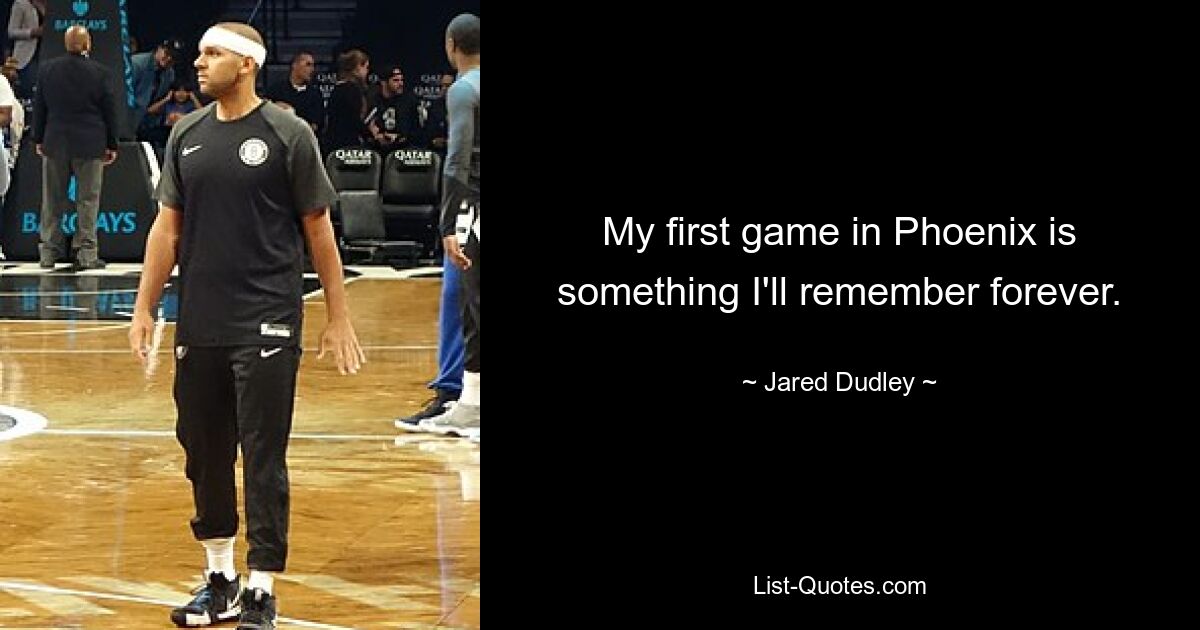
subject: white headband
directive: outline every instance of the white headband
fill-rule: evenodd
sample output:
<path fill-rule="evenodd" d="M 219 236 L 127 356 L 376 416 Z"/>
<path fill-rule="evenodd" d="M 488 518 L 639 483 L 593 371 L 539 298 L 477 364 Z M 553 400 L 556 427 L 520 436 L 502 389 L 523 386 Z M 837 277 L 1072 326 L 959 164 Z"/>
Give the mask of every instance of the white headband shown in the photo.
<path fill-rule="evenodd" d="M 215 26 L 208 29 L 200 41 L 199 46 L 201 50 L 210 46 L 215 46 L 223 48 L 235 53 L 253 58 L 261 68 L 266 58 L 266 51 L 263 46 L 244 36 L 229 30 Z"/>

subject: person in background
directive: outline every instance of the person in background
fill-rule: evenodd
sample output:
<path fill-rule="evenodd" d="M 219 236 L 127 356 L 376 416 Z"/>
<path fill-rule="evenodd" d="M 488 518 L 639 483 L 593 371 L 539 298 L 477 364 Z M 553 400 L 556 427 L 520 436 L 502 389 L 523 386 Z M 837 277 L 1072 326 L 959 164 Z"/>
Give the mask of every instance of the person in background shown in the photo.
<path fill-rule="evenodd" d="M 147 140 L 160 152 L 165 149 L 166 141 L 174 124 L 185 115 L 202 107 L 194 92 L 186 81 L 175 81 L 166 96 L 150 105 L 146 113 L 160 122 L 147 132 Z"/>
<path fill-rule="evenodd" d="M 404 74 L 399 66 L 392 66 L 372 91 L 366 122 L 372 139 L 370 144 L 382 153 L 412 145 L 416 139 L 419 127 L 418 114 L 418 101 L 415 96 L 405 90 Z"/>
<path fill-rule="evenodd" d="M 68 187 L 71 176 L 75 176 L 78 219 L 72 245 L 76 269 L 100 269 L 106 265 L 100 258 L 96 224 L 105 167 L 117 159 L 117 101 L 109 80 L 109 69 L 88 57 L 91 47 L 91 36 L 85 28 L 77 25 L 68 28 L 63 35 L 66 54 L 40 66 L 33 118 L 33 138 L 38 154 L 44 157 L 39 255 L 41 268 L 53 268 L 57 260 L 66 253 L 65 239 L 62 229 L 62 214 L 68 206 Z"/>
<path fill-rule="evenodd" d="M 0 131 L 3 135 L 3 141 L 0 145 L 0 228 L 3 224 L 2 217 L 4 198 L 8 191 L 11 180 L 11 171 L 15 163 L 15 159 L 11 158 L 10 137 L 13 133 L 13 127 L 23 126 L 23 115 L 20 116 L 21 122 L 17 122 L 18 112 L 23 113 L 23 106 L 16 98 L 6 77 L 0 74 Z M 6 259 L 2 246 L 0 246 L 0 260 Z M 19 129 L 15 134 L 18 144 L 20 135 Z"/>
<path fill-rule="evenodd" d="M 129 70 L 132 77 L 135 103 L 131 113 L 131 125 L 140 137 L 158 125 L 158 117 L 148 115 L 147 110 L 150 105 L 160 100 L 167 95 L 175 79 L 174 65 L 175 55 L 173 46 L 169 42 L 164 42 L 151 51 L 139 53 L 131 56 Z"/>
<path fill-rule="evenodd" d="M 325 104 L 319 88 L 311 83 L 315 70 L 314 55 L 308 51 L 300 51 L 294 56 L 291 63 L 289 76 L 271 86 L 266 92 L 266 98 L 278 104 L 288 103 L 295 113 L 310 124 L 315 134 L 320 135 L 325 116 Z"/>
<path fill-rule="evenodd" d="M 363 146 L 363 137 L 367 130 L 364 120 L 367 112 L 365 94 L 366 86 L 365 82 L 369 72 L 369 57 L 362 51 L 353 48 L 338 57 L 338 81 L 333 90 L 328 103 L 325 151 L 330 152 L 343 148 Z"/>
<path fill-rule="evenodd" d="M 8 37 L 13 43 L 12 55 L 16 58 L 21 79 L 19 96 L 26 98 L 32 96 L 38 70 L 38 59 L 40 52 L 40 44 L 44 31 L 46 9 L 45 0 L 15 0 L 12 6 L 8 26 Z"/>
<path fill-rule="evenodd" d="M 446 95 L 455 79 L 454 74 L 445 72 L 440 79 L 441 90 L 439 97 L 425 102 L 425 118 L 421 122 L 422 146 L 433 150 L 444 158 L 448 133 L 446 109 Z"/>
<path fill-rule="evenodd" d="M 10 171 L 15 168 L 26 126 L 25 109 L 24 102 L 15 96 L 18 92 L 18 77 L 17 66 L 15 58 L 9 57 L 0 68 L 0 75 L 7 80 L 10 87 L 10 91 L 14 96 L 10 116 L 10 121 L 5 129 L 4 134 L 5 145 L 8 151 L 8 164 Z"/>
<path fill-rule="evenodd" d="M 15 94 L 20 97 L 21 92 L 20 85 L 19 62 L 15 57 L 9 56 L 4 61 L 2 66 L 0 66 L 0 72 L 8 81 Z"/>
<path fill-rule="evenodd" d="M 25 127 L 25 116 L 24 107 L 20 100 L 16 98 L 14 90 L 8 78 L 8 73 L 0 73 L 0 129 L 3 133 L 3 144 L 8 154 L 6 166 L 10 169 L 15 168 L 16 156 Z"/>
<path fill-rule="evenodd" d="M 446 95 L 450 127 L 443 176 L 442 214 L 440 227 L 444 245 L 446 266 L 455 266 L 461 271 L 460 308 L 465 349 L 462 391 L 456 403 L 441 414 L 418 422 L 417 430 L 469 438 L 478 442 L 480 435 L 480 266 L 481 260 L 480 227 L 480 19 L 474 15 L 465 13 L 455 17 L 447 27 L 445 44 L 447 56 L 460 75 Z M 401 419 L 396 422 L 397 429 L 412 430 L 410 424 Z M 463 230 L 459 231 L 460 215 L 465 215 Z"/>
<path fill-rule="evenodd" d="M 461 287 L 461 272 L 448 256 L 444 255 L 442 285 L 439 313 L 438 373 L 428 386 L 433 392 L 422 409 L 411 415 L 397 418 L 393 423 L 397 428 L 408 431 L 420 431 L 420 421 L 439 416 L 447 410 L 449 403 L 458 401 L 463 388 L 464 359 L 465 351 L 459 294 Z M 455 79 L 453 73 L 444 73 L 441 77 L 441 90 L 438 98 L 423 103 L 428 116 L 422 123 L 421 144 L 445 157 L 447 135 L 446 96 Z"/>

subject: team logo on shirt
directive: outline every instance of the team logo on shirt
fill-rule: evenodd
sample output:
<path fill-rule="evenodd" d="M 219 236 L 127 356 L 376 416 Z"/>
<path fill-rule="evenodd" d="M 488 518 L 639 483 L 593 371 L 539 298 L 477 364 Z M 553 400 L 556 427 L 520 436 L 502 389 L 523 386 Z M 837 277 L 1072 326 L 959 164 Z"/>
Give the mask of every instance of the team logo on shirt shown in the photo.
<path fill-rule="evenodd" d="M 239 148 L 239 156 L 244 164 L 248 166 L 256 166 L 260 165 L 266 161 L 269 155 L 269 149 L 267 145 L 263 140 L 256 138 L 250 138 L 243 142 Z"/>

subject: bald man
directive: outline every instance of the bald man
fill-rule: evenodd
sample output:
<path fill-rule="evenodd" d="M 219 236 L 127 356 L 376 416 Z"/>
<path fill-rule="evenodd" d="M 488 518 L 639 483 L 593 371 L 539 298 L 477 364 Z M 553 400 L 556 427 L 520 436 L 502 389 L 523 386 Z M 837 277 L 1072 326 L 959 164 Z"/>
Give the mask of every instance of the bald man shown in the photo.
<path fill-rule="evenodd" d="M 109 69 L 87 57 L 91 48 L 90 34 L 82 26 L 71 26 L 64 34 L 66 54 L 41 65 L 35 104 L 33 137 L 37 153 L 43 157 L 43 185 L 39 249 L 40 267 L 50 269 L 64 257 L 79 270 L 104 268 L 105 262 L 100 259 L 96 225 L 103 179 L 103 168 L 117 157 L 116 99 L 110 86 Z M 70 258 L 63 230 L 63 213 L 69 207 L 68 188 L 72 174 L 76 180 L 76 207 L 78 215 L 70 248 L 75 254 Z"/>

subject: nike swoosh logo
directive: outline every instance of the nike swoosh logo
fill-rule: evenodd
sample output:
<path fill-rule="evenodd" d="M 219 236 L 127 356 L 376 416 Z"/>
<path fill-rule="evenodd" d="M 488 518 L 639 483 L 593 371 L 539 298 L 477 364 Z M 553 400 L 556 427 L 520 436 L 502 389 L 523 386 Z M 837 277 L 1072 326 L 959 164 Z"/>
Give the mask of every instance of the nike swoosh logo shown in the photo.
<path fill-rule="evenodd" d="M 271 350 L 264 349 L 260 350 L 260 356 L 263 358 L 268 358 L 279 352 L 284 348 L 278 347 Z"/>
<path fill-rule="evenodd" d="M 182 150 L 182 156 L 186 156 L 193 152 L 202 148 L 202 145 L 195 145 L 197 146 L 187 147 Z"/>

